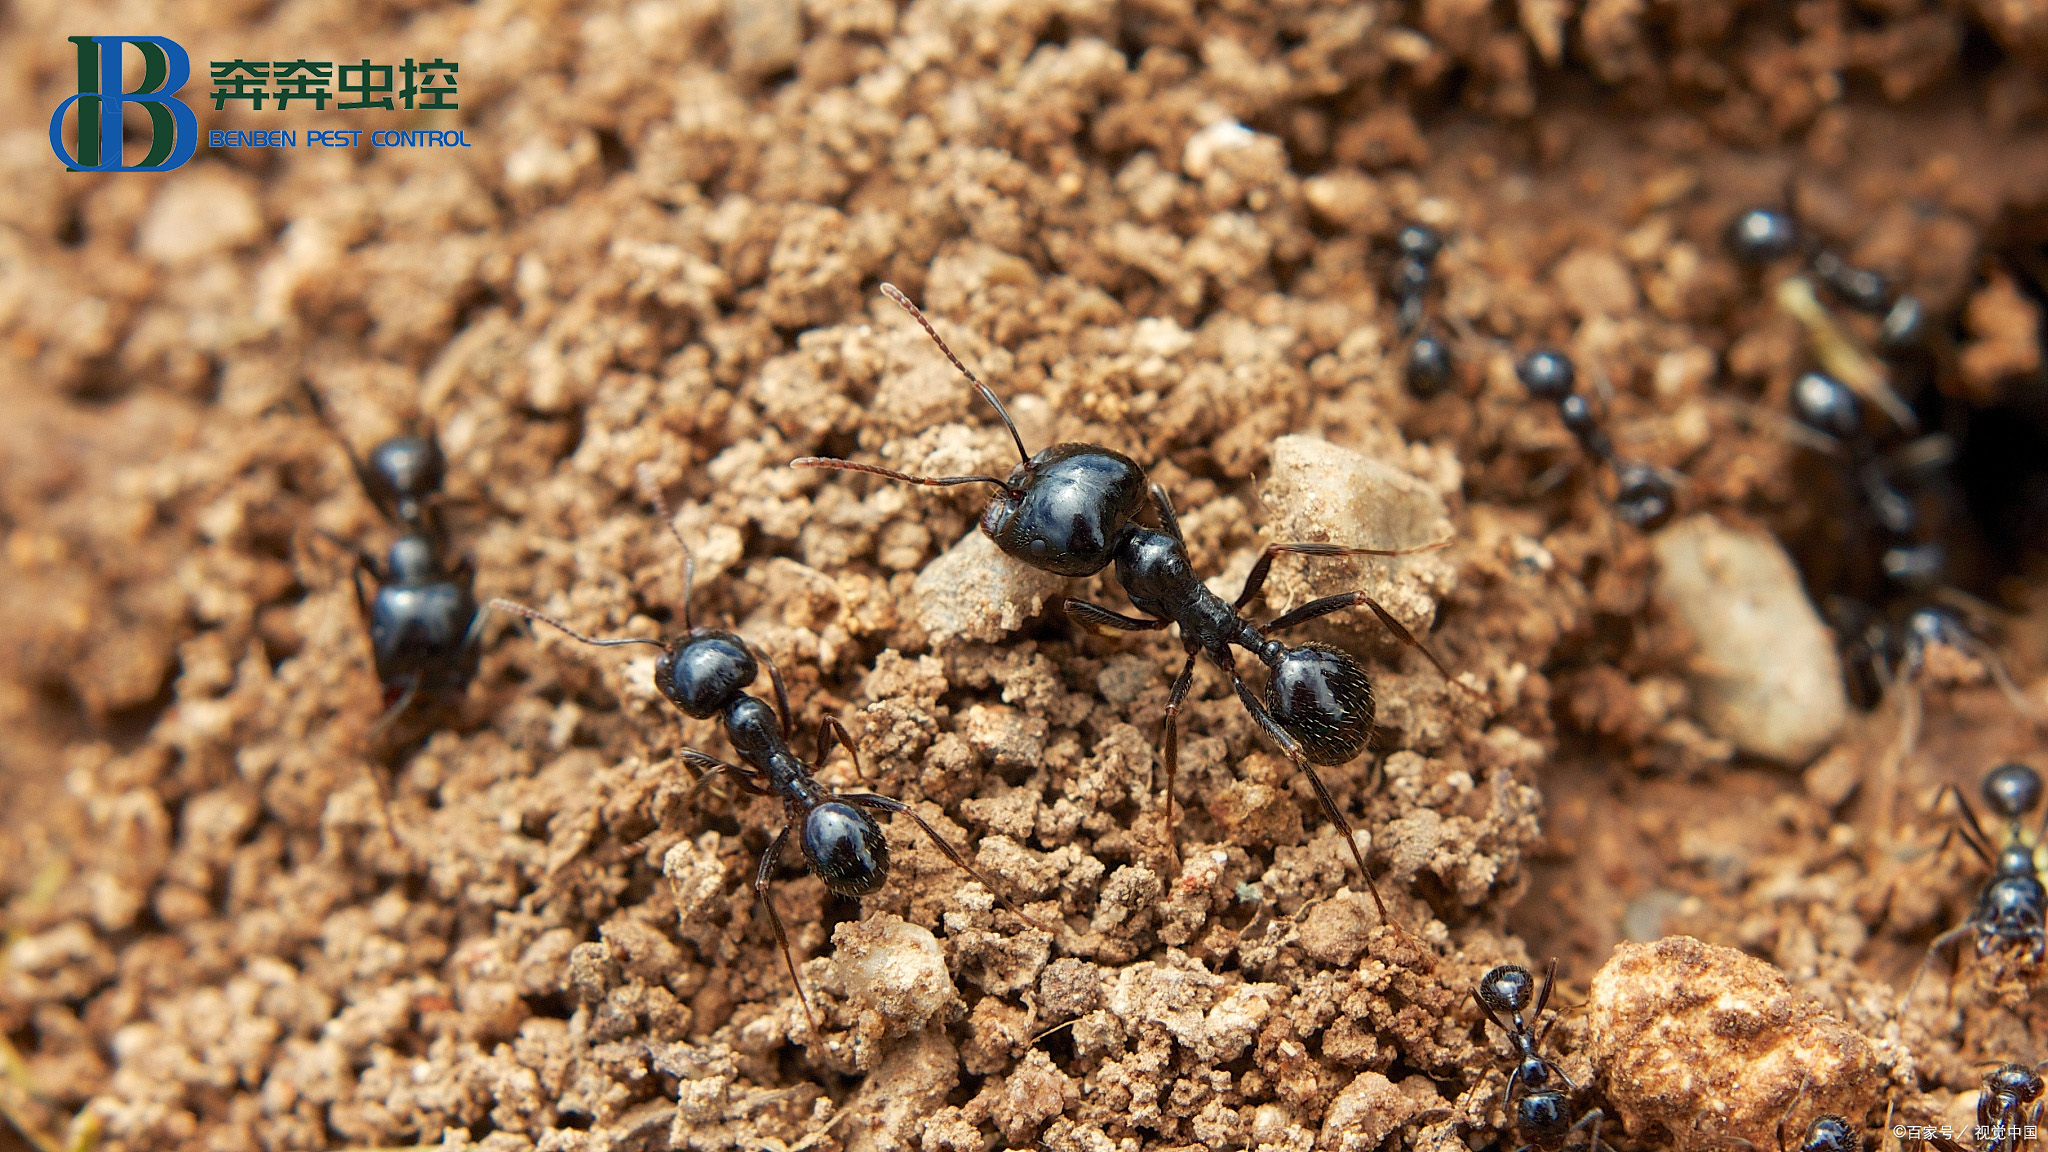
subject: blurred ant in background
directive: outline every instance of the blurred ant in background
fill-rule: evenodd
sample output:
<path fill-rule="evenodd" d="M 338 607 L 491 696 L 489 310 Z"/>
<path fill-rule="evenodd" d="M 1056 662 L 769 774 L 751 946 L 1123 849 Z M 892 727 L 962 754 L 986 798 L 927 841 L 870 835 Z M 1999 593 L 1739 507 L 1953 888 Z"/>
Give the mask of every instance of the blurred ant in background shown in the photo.
<path fill-rule="evenodd" d="M 1114 562 L 1116 578 L 1145 618 L 1127 616 L 1080 600 L 1065 600 L 1065 611 L 1077 622 L 1127 631 L 1159 630 L 1178 623 L 1188 656 L 1169 699 L 1162 742 L 1167 781 L 1164 810 L 1168 851 L 1173 851 L 1172 789 L 1177 767 L 1177 716 L 1191 690 L 1197 657 L 1206 654 L 1231 680 L 1240 700 L 1263 732 L 1305 773 L 1325 810 L 1344 836 L 1383 920 L 1392 923 L 1352 829 L 1313 765 L 1339 765 L 1356 757 L 1368 741 L 1375 713 L 1369 680 L 1355 658 L 1338 649 L 1313 642 L 1293 647 L 1267 636 L 1349 607 L 1367 606 L 1400 642 L 1422 653 L 1447 680 L 1457 684 L 1434 653 L 1368 595 L 1358 591 L 1322 598 L 1260 626 L 1244 618 L 1241 611 L 1260 591 L 1276 556 L 1286 553 L 1328 556 L 1397 556 L 1435 549 L 1448 540 L 1410 548 L 1373 549 L 1314 543 L 1268 545 L 1234 605 L 1209 592 L 1194 571 L 1169 499 L 1157 484 L 1149 488 L 1162 528 L 1149 528 L 1135 521 L 1147 488 L 1143 471 L 1129 457 L 1094 444 L 1061 444 L 1031 456 L 1000 401 L 955 355 L 922 312 L 891 284 L 880 290 L 909 313 L 959 372 L 996 408 L 1017 447 L 1021 462 L 1005 480 L 985 475 L 929 477 L 837 459 L 805 457 L 792 466 L 862 472 L 928 487 L 983 483 L 999 489 L 980 520 L 981 528 L 1005 553 L 1034 567 L 1065 576 L 1090 576 Z M 1271 669 L 1264 701 L 1237 674 L 1233 645 L 1251 652 Z M 1424 270 L 1440 245 L 1427 230 L 1416 230 L 1407 256 Z"/>
<path fill-rule="evenodd" d="M 300 381 L 318 419 L 341 444 L 364 491 L 387 520 L 402 530 L 390 545 L 382 564 L 368 551 L 323 532 L 323 536 L 354 556 L 354 593 L 371 641 L 374 667 L 383 690 L 384 712 L 372 730 L 373 739 L 422 697 L 447 699 L 461 696 L 478 671 L 486 613 L 479 610 L 472 591 L 474 568 L 466 557 L 451 567 L 445 563 L 445 538 L 434 501 L 442 492 L 447 462 L 434 435 L 402 434 L 379 442 L 364 459 L 358 455 L 309 382 Z M 365 589 L 366 573 L 375 588 Z"/>
<path fill-rule="evenodd" d="M 1618 488 L 1612 504 L 1617 518 L 1639 531 L 1653 532 L 1667 524 L 1675 511 L 1675 490 L 1661 470 L 1646 464 L 1621 458 L 1586 397 L 1575 391 L 1576 371 L 1570 359 L 1560 352 L 1540 349 L 1521 359 L 1515 372 L 1532 398 L 1555 403 L 1564 426 L 1574 435 L 1585 453 L 1613 471 Z"/>
<path fill-rule="evenodd" d="M 1399 338 L 1405 342 L 1404 381 L 1410 393 L 1422 400 L 1441 394 L 1451 383 L 1455 361 L 1451 345 L 1425 316 L 1426 297 L 1434 282 L 1435 262 L 1443 247 L 1443 239 L 1436 231 L 1422 224 L 1409 224 L 1398 231 L 1394 240 L 1398 255 L 1389 272 L 1389 289 L 1396 304 L 1396 325 Z"/>
<path fill-rule="evenodd" d="M 1998 951 L 2023 949 L 2026 962 L 2039 963 L 2048 949 L 2048 885 L 2044 885 L 2042 850 L 2048 819 L 2029 833 L 2021 819 L 2042 802 L 2043 780 L 2030 765 L 2010 761 L 1991 770 L 1981 784 L 1981 795 L 1988 809 L 2006 823 L 2001 842 L 1987 836 L 1966 798 L 1954 784 L 1946 785 L 1937 800 L 1953 795 L 1963 822 L 1951 826 L 1950 835 L 1957 834 L 1992 872 L 1980 890 L 1972 911 L 1961 924 L 1935 938 L 1902 999 L 1901 1008 L 1909 1003 L 1918 983 L 1942 949 L 1974 936 L 1979 957 Z M 1961 964 L 1960 954 L 1951 975 L 1950 995 Z M 1939 851 L 1947 846 L 1950 836 L 1945 834 Z"/>
<path fill-rule="evenodd" d="M 855 899 L 876 892 L 887 879 L 890 846 L 870 811 L 903 814 L 919 826 L 947 858 L 1028 923 L 1043 930 L 907 803 L 870 793 L 836 793 L 822 785 L 789 745 L 795 733 L 784 680 L 767 654 L 733 631 L 693 625 L 690 602 L 695 563 L 649 470 L 643 467 L 638 479 L 682 552 L 684 591 L 681 612 L 684 633 L 668 641 L 631 637 L 603 639 L 583 635 L 551 616 L 505 598 L 491 601 L 494 608 L 554 627 L 582 644 L 598 647 L 645 645 L 661 650 L 652 670 L 655 689 L 681 712 L 696 719 L 718 718 L 740 763 L 731 763 L 697 750 L 683 750 L 680 758 L 697 772 L 696 789 L 721 773 L 732 777 L 745 792 L 781 798 L 786 821 L 760 857 L 754 881 L 756 900 L 765 912 L 800 998 L 812 1038 L 821 1036 L 781 921 L 768 894 L 774 870 L 794 828 L 806 871 L 818 877 L 833 894 Z M 854 760 L 857 777 L 864 776 L 852 736 L 837 718 L 828 715 L 820 722 L 816 745 L 817 762 L 823 764 L 836 741 Z M 776 701 L 774 707 L 745 691 L 765 665 Z"/>

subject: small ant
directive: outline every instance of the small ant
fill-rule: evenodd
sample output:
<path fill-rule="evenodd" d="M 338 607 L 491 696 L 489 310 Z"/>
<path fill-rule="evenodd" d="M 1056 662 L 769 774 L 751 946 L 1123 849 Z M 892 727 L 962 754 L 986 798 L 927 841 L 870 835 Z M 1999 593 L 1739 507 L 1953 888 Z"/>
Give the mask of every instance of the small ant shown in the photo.
<path fill-rule="evenodd" d="M 1540 1021 L 1554 983 L 1557 961 L 1553 958 L 1534 1000 L 1534 1012 L 1525 1020 L 1522 1014 L 1530 1005 L 1536 982 L 1528 970 L 1512 963 L 1498 966 L 1485 973 L 1473 994 L 1488 1019 L 1503 1031 L 1510 1047 L 1509 1059 L 1516 1063 L 1506 1086 L 1506 1099 L 1517 1130 L 1526 1141 L 1516 1152 L 1540 1149 L 1546 1152 L 1563 1147 L 1574 1133 L 1591 1125 L 1590 1152 L 1598 1152 L 1601 1146 L 1599 1128 L 1605 1114 L 1599 1108 L 1590 1109 L 1575 1122 L 1571 1120 L 1570 1095 L 1578 1089 L 1555 1063 L 1541 1056 L 1539 1049 L 1557 1018 L 1555 1014 L 1539 1033 L 1533 1029 Z"/>
<path fill-rule="evenodd" d="M 2046 1064 L 2032 1068 L 2010 1061 L 1985 1074 L 1977 1105 L 1976 1152 L 2016 1152 L 2031 1140 L 2031 1131 L 2038 1129 L 2043 1109 L 2044 1083 L 2039 1073 Z M 1930 1141 L 1942 1152 L 1968 1152 L 1957 1141 L 1945 1135 L 1934 1135 Z"/>
<path fill-rule="evenodd" d="M 584 635 L 552 617 L 511 600 L 493 599 L 491 607 L 550 625 L 583 644 L 599 647 L 646 645 L 662 650 L 652 672 L 654 688 L 680 711 L 696 719 L 718 718 L 741 764 L 733 764 L 697 750 L 682 750 L 680 759 L 701 772 L 694 787 L 700 788 L 718 773 L 729 774 L 748 793 L 777 796 L 784 802 L 785 822 L 760 858 L 753 885 L 758 903 L 764 909 L 802 1003 L 812 1037 L 821 1036 L 783 927 L 768 892 L 775 866 L 794 828 L 806 869 L 835 894 L 855 899 L 876 892 L 887 879 L 890 847 L 870 811 L 903 814 L 916 823 L 951 862 L 979 882 L 1022 919 L 1038 926 L 907 803 L 870 793 L 836 793 L 823 786 L 791 748 L 793 721 L 782 675 L 767 654 L 733 631 L 694 626 L 689 602 L 695 564 L 649 471 L 642 469 L 641 484 L 682 551 L 684 591 L 680 614 L 685 632 L 667 641 L 630 637 L 602 639 Z M 822 719 L 817 736 L 817 762 L 824 763 L 835 740 L 853 758 L 857 776 L 863 775 L 852 735 L 835 716 Z M 745 691 L 765 664 L 776 700 L 773 707 Z"/>
<path fill-rule="evenodd" d="M 1404 378 L 1410 393 L 1425 400 L 1441 393 L 1450 383 L 1454 363 L 1450 345 L 1430 326 L 1424 327 L 1424 304 L 1434 276 L 1434 263 L 1443 246 L 1442 238 L 1433 230 L 1419 223 L 1401 227 L 1394 240 L 1399 255 L 1389 273 L 1389 288 L 1397 304 L 1397 331 L 1408 341 Z"/>
<path fill-rule="evenodd" d="M 927 486 L 988 482 L 1002 490 L 981 518 L 982 529 L 1008 554 L 1037 568 L 1067 576 L 1093 575 L 1114 560 L 1117 579 L 1145 619 L 1127 616 L 1072 598 L 1063 608 L 1075 621 L 1127 631 L 1159 630 L 1179 623 L 1189 657 L 1169 696 L 1163 745 L 1167 779 L 1164 816 L 1172 849 L 1172 787 L 1177 766 L 1177 716 L 1191 689 L 1197 655 L 1206 653 L 1232 680 L 1240 699 L 1259 726 L 1308 777 L 1325 810 L 1345 836 L 1381 917 L 1392 923 L 1350 825 L 1312 766 L 1345 764 L 1364 748 L 1375 714 L 1369 680 L 1353 656 L 1315 642 L 1292 647 L 1265 636 L 1349 607 L 1367 605 L 1400 642 L 1421 652 L 1448 681 L 1452 678 L 1442 662 L 1379 604 L 1360 591 L 1322 598 L 1260 626 L 1245 619 L 1240 612 L 1259 593 L 1277 555 L 1288 552 L 1324 556 L 1399 556 L 1440 548 L 1448 541 L 1401 549 L 1367 549 L 1317 543 L 1268 545 L 1233 605 L 1210 593 L 1193 571 L 1170 500 L 1156 483 L 1149 491 L 1164 530 L 1145 527 L 1133 519 L 1144 497 L 1145 474 L 1129 457 L 1095 445 L 1062 444 L 1030 457 L 998 398 L 957 358 L 919 309 L 890 284 L 880 289 L 914 318 L 953 365 L 1000 413 L 1023 461 L 1006 481 L 987 476 L 924 477 L 831 458 L 801 457 L 792 466 L 857 471 Z M 1268 703 L 1260 701 L 1237 673 L 1231 645 L 1247 648 L 1271 668 Z"/>
<path fill-rule="evenodd" d="M 1961 924 L 1935 938 L 1901 1003 L 1909 1003 L 1919 980 L 1941 950 L 1974 934 L 1979 956 L 2024 945 L 2028 961 L 2038 963 L 2048 951 L 2048 885 L 2044 885 L 2039 850 L 2048 831 L 2048 816 L 2030 837 L 2021 825 L 2021 819 L 2042 801 L 2043 785 L 2040 775 L 2028 764 L 2012 761 L 1992 769 L 1981 783 L 1981 795 L 1988 809 L 2007 823 L 2002 845 L 1987 836 L 1962 791 L 1949 783 L 1940 796 L 1953 795 L 1965 821 L 1951 829 L 1993 872 L 1978 894 L 1974 909 Z"/>
<path fill-rule="evenodd" d="M 957 369 L 994 408 L 1012 437 L 1021 461 L 1005 480 L 985 475 L 927 477 L 834 458 L 806 457 L 792 461 L 792 467 L 862 472 L 917 485 L 943 487 L 982 482 L 1001 489 L 980 518 L 981 529 L 1003 552 L 1035 568 L 1063 576 L 1080 577 L 1098 573 L 1114 559 L 1123 534 L 1145 499 L 1146 479 L 1143 469 L 1129 457 L 1100 445 L 1070 443 L 1054 445 L 1033 456 L 1026 451 L 1017 428 L 998 397 L 963 364 L 916 306 L 892 284 L 882 283 L 879 290 L 909 313 Z"/>
<path fill-rule="evenodd" d="M 1676 509 L 1674 489 L 1656 467 L 1620 458 L 1609 435 L 1600 427 L 1590 402 L 1574 390 L 1576 374 L 1571 359 L 1556 351 L 1540 350 L 1528 354 L 1516 367 L 1516 374 L 1532 397 L 1556 403 L 1562 422 L 1587 454 L 1611 468 L 1616 478 L 1615 514 L 1620 520 L 1643 532 L 1654 531 L 1668 523 Z"/>
<path fill-rule="evenodd" d="M 1927 334 L 1927 318 L 1924 307 L 1914 295 L 1897 293 L 1883 273 L 1849 264 L 1839 254 L 1810 240 L 1788 211 L 1754 206 L 1735 215 L 1727 229 L 1724 240 L 1735 261 L 1749 268 L 1761 268 L 1802 252 L 1809 271 L 1832 295 L 1853 310 L 1880 318 L 1880 344 L 1889 352 L 1902 352 L 1922 344 Z"/>
<path fill-rule="evenodd" d="M 452 697 L 464 691 L 478 671 L 486 613 L 480 612 L 472 591 L 474 569 L 467 557 L 451 568 L 444 566 L 442 532 L 431 501 L 439 495 L 446 476 L 446 458 L 433 435 L 400 434 L 378 443 L 366 458 L 359 457 L 310 383 L 300 382 L 319 419 L 341 444 L 362 487 L 383 515 L 404 530 L 390 545 L 384 563 L 357 546 L 327 536 L 354 556 L 353 587 L 370 635 L 374 666 L 384 693 L 385 712 L 374 729 L 379 732 L 423 694 Z M 374 593 L 364 589 L 365 572 L 375 584 Z"/>

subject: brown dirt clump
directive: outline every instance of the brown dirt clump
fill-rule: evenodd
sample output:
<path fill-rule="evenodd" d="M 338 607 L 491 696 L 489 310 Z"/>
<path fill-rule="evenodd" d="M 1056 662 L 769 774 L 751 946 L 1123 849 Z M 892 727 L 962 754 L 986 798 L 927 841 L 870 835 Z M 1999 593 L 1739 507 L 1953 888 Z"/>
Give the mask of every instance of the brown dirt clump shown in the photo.
<path fill-rule="evenodd" d="M 1798 773 L 1747 758 L 1703 713 L 1698 649 L 1655 602 L 1656 552 L 1609 512 L 1611 481 L 1514 379 L 1514 356 L 1541 343 L 1568 349 L 1623 455 L 1683 474 L 1681 512 L 1779 536 L 1804 565 L 1838 518 L 1777 415 L 1806 356 L 1803 330 L 1720 247 L 1733 211 L 1790 194 L 1805 225 L 1960 323 L 1955 395 L 1982 400 L 2039 366 L 2038 305 L 1993 258 L 2048 211 L 2040 12 L 2035 4 L 1243 3 L 885 0 L 345 6 L 290 0 L 267 6 L 17 6 L 1 26 L 0 525 L 3 529 L 0 1029 L 14 1049 L 0 1101 L 24 1130 L 92 1132 L 105 1151 L 268 1152 L 405 1145 L 529 1152 L 659 1149 L 1430 1148 L 1508 1138 L 1501 1049 L 1467 994 L 1493 964 L 1557 955 L 1579 989 L 1619 942 L 1688 933 L 1777 966 L 1790 1019 L 1827 1018 L 1888 1056 L 1829 1106 L 1933 1117 L 1977 1085 L 1979 1061 L 2038 1057 L 2045 1015 L 2037 966 L 1965 952 L 1954 1000 L 1898 1001 L 1930 938 L 1965 914 L 1982 872 L 1940 841 L 1935 789 L 2039 748 L 2039 732 L 1966 652 L 1929 659 L 1911 751 L 1894 741 L 1908 693 L 1858 718 Z M 1372 754 L 1324 771 L 1407 934 L 1381 922 L 1307 781 L 1259 735 L 1223 677 L 1204 665 L 1182 718 L 1176 855 L 1162 842 L 1156 737 L 1181 647 L 1172 635 L 1096 636 L 1051 609 L 1059 594 L 1123 604 L 1110 578 L 1057 582 L 1002 562 L 973 531 L 980 497 L 787 468 L 800 455 L 839 455 L 930 474 L 1008 472 L 1011 441 L 877 284 L 898 283 L 1009 404 L 1027 445 L 1090 441 L 1128 453 L 1174 496 L 1197 568 L 1228 594 L 1282 530 L 1377 547 L 1456 537 L 1443 551 L 1348 567 L 1284 558 L 1260 613 L 1363 584 L 1429 637 L 1469 694 L 1350 614 L 1302 630 L 1369 657 L 1380 727 Z M 392 536 L 298 388 L 315 387 L 352 445 L 430 427 L 450 455 L 445 520 L 482 596 L 513 596 L 594 634 L 652 637 L 680 626 L 683 567 L 634 486 L 651 467 L 695 556 L 695 619 L 732 624 L 786 673 L 803 754 L 824 716 L 846 721 L 860 753 L 815 765 L 826 784 L 906 801 L 1049 932 L 1019 919 L 897 817 L 889 883 L 856 905 L 784 859 L 771 889 L 819 1016 L 812 1036 L 752 886 L 784 807 L 722 784 L 693 794 L 679 749 L 729 754 L 716 723 L 683 718 L 652 690 L 646 649 L 596 651 L 495 618 L 470 692 L 373 732 L 380 702 L 341 540 L 380 551 Z M 459 59 L 461 112 L 466 149 L 211 149 L 165 176 L 65 173 L 47 149 L 47 114 L 76 87 L 72 34 L 168 34 L 200 62 L 257 55 Z M 1408 395 L 1387 275 L 1395 229 L 1417 220 L 1448 238 L 1427 307 L 1459 351 L 1453 386 L 1429 401 Z M 2000 650 L 2026 698 L 2044 708 L 2042 623 L 2016 573 Z M 1553 1042 L 1575 1083 L 1625 1086 L 1630 1074 L 1570 1011 Z M 284 123 L 198 100 L 201 130 Z M 1740 1100 L 1696 1102 L 1765 1144 Z M 1300 462 L 1355 478 L 1355 492 L 1316 491 Z M 1415 499 L 1381 521 L 1380 491 Z"/>

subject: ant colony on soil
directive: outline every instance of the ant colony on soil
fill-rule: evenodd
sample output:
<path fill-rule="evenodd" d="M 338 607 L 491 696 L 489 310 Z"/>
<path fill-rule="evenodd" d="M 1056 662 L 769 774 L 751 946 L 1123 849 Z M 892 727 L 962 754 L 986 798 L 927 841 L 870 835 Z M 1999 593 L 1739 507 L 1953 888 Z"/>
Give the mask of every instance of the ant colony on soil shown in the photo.
<path fill-rule="evenodd" d="M 1729 1150 L 2015 1152 L 2039 1147 L 2048 1060 L 2048 369 L 2048 0 L 1762 4 L 798 0 L 330 7 L 287 1 L 167 13 L 188 50 L 432 54 L 459 79 L 462 150 L 208 148 L 166 173 L 70 172 L 48 155 L 49 111 L 73 95 L 79 29 L 128 17 L 28 5 L 0 38 L 11 130 L 0 216 L 6 563 L 0 986 L 0 1152 L 655 1151 L 955 1152 Z M 300 108 L 216 108 L 186 93 L 209 131 L 296 128 Z"/>

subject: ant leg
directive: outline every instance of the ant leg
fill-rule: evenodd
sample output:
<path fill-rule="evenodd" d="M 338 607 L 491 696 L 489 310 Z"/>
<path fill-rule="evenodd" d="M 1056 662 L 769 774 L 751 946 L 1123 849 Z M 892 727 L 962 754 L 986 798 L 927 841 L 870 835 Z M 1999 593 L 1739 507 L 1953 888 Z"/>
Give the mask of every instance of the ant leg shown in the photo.
<path fill-rule="evenodd" d="M 1589 1145 L 1589 1152 L 1598 1152 L 1602 1146 L 1599 1133 L 1600 1125 L 1605 1116 L 1601 1109 L 1596 1108 L 1591 1110 L 1565 1131 L 1565 1139 L 1569 1139 L 1570 1135 L 1591 1124 L 1591 1141 Z"/>
<path fill-rule="evenodd" d="M 793 723 L 783 677 L 778 668 L 766 652 L 751 641 L 743 638 L 743 642 L 759 663 L 766 667 L 769 673 L 774 693 L 784 741 L 789 741 L 793 736 Z"/>
<path fill-rule="evenodd" d="M 760 858 L 754 885 L 758 901 L 767 914 L 777 943 L 784 955 L 787 966 L 805 1013 L 811 1036 L 814 1041 L 822 1039 L 810 1002 L 801 982 L 783 926 L 769 896 L 769 888 L 772 870 L 789 836 L 790 826 L 785 824 Z"/>
<path fill-rule="evenodd" d="M 1227 669 L 1241 702 L 1261 729 L 1308 778 L 1324 809 L 1338 829 L 1360 869 L 1366 887 L 1382 920 L 1403 934 L 1408 934 L 1391 916 L 1356 840 L 1351 826 L 1313 766 L 1306 758 L 1297 740 L 1276 722 L 1232 666 Z"/>
<path fill-rule="evenodd" d="M 1919 982 L 1942 948 L 1958 943 L 1974 931 L 1975 925 L 1968 919 L 1963 923 L 1937 937 L 1930 945 L 1926 956 L 1914 975 L 1900 1001 L 1899 1014 L 1903 1015 L 1910 1002 Z M 1959 952 L 1955 962 L 1955 971 L 1959 971 L 1962 960 Z M 1951 997 L 1955 972 L 1951 973 Z"/>
<path fill-rule="evenodd" d="M 1268 545 L 1255 563 L 1233 608 L 1241 611 L 1259 594 L 1275 560 L 1283 553 L 1336 557 L 1349 556 L 1401 556 L 1440 549 L 1451 543 L 1454 537 L 1422 545 L 1392 549 L 1361 548 L 1323 543 L 1279 543 Z"/>
<path fill-rule="evenodd" d="M 301 390 L 311 403 L 316 418 L 342 447 L 361 486 L 366 494 L 372 490 L 370 473 L 364 463 L 333 418 L 321 396 L 307 379 L 300 377 L 298 383 Z"/>
<path fill-rule="evenodd" d="M 1951 830 L 1960 833 L 1964 840 L 1987 866 L 1994 866 L 1994 852 L 1990 849 L 1991 840 L 1982 830 L 1974 811 L 1959 788 L 1951 783 L 1944 786 L 1936 801 L 1937 809 L 1944 796 L 1953 795 L 1966 821 L 1966 825 L 1952 825 Z"/>
<path fill-rule="evenodd" d="M 827 758 L 831 740 L 836 740 L 848 753 L 854 764 L 857 779 L 866 780 L 865 771 L 849 731 L 836 716 L 826 715 L 820 723 L 817 739 L 817 764 L 822 766 Z"/>
<path fill-rule="evenodd" d="M 872 810 L 906 815 L 919 826 L 948 859 L 985 887 L 1008 909 L 1030 925 L 1050 935 L 1057 935 L 1056 931 L 1027 914 L 996 885 L 970 864 L 961 853 L 909 805 L 901 801 L 871 793 L 840 793 L 835 797 L 841 801 Z"/>
<path fill-rule="evenodd" d="M 1190 653 L 1172 688 L 1165 713 L 1162 741 L 1165 778 L 1162 832 L 1169 856 L 1178 869 L 1179 860 L 1173 818 L 1174 789 L 1177 773 L 1177 717 L 1191 689 L 1197 658 L 1196 653 Z"/>
<path fill-rule="evenodd" d="M 1083 625 L 1092 625 L 1124 631 L 1140 631 L 1159 630 L 1167 627 L 1169 622 L 1162 619 L 1151 619 L 1126 616 L 1092 603 L 1072 598 L 1065 598 L 1062 602 L 1063 609 L 1072 620 Z"/>
<path fill-rule="evenodd" d="M 1162 529 L 1176 541 L 1185 545 L 1183 534 L 1169 495 L 1160 484 L 1154 483 L 1150 485 L 1150 492 L 1161 523 Z"/>
<path fill-rule="evenodd" d="M 1454 678 L 1442 660 L 1404 625 L 1364 592 L 1350 592 L 1323 598 L 1302 606 L 1262 626 L 1262 631 L 1273 632 L 1283 631 L 1314 619 L 1360 604 L 1366 605 L 1399 642 L 1421 653 L 1447 682 L 1462 689 L 1476 698 L 1483 699 L 1485 695 Z"/>

